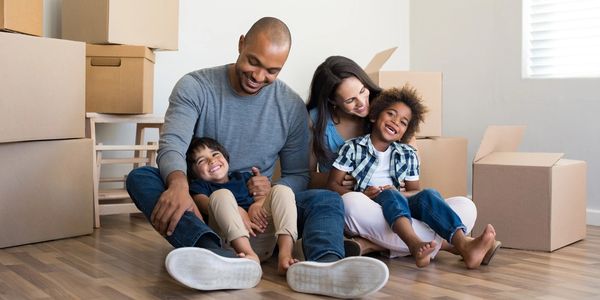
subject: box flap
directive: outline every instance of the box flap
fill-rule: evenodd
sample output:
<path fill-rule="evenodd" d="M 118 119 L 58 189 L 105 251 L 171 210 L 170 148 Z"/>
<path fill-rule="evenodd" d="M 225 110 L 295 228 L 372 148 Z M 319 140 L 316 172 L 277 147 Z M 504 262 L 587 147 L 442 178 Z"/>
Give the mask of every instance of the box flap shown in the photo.
<path fill-rule="evenodd" d="M 153 62 L 155 61 L 155 56 L 153 52 L 148 48 L 143 46 L 119 45 L 102 45 L 86 44 L 86 57 L 136 57 L 140 58 L 143 57 Z"/>
<path fill-rule="evenodd" d="M 496 165 L 525 166 L 536 167 L 551 167 L 557 163 L 564 154 L 562 153 L 542 153 L 520 152 L 493 152 L 480 159 L 477 164 Z"/>
<path fill-rule="evenodd" d="M 367 74 L 379 71 L 383 66 L 387 60 L 391 57 L 393 53 L 397 48 L 398 47 L 394 47 L 383 51 L 376 54 L 373 58 L 369 63 L 365 69 L 365 71 Z"/>
<path fill-rule="evenodd" d="M 474 162 L 478 161 L 482 158 L 493 152 L 515 152 L 517 149 L 523 137 L 525 126 L 488 126 L 481 141 L 480 146 L 474 158 Z"/>

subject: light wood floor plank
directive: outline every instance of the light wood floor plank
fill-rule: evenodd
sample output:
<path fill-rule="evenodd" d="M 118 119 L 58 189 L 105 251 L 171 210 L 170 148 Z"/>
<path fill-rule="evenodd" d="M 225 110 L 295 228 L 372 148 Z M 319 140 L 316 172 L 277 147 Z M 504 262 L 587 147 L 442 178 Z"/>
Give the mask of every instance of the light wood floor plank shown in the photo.
<path fill-rule="evenodd" d="M 283 276 L 276 275 L 276 259 L 272 259 L 263 265 L 263 279 L 256 288 L 245 290 L 232 290 L 209 292 L 202 292 L 189 289 L 180 285 L 169 276 L 164 267 L 164 258 L 173 248 L 139 215 L 102 215 L 102 228 L 95 230 L 92 235 L 9 248 L 0 249 L 0 299 L 228 299 L 303 299 L 329 298 L 297 293 L 290 290 Z M 383 289 L 369 298 L 376 299 L 598 299 L 600 294 L 600 227 L 588 226 L 588 234 L 585 240 L 560 249 L 552 253 L 504 249 L 500 249 L 491 265 L 468 271 L 457 257 L 448 253 L 440 253 L 428 268 L 418 269 L 410 257 L 388 259 L 375 255 L 390 268 L 390 280 Z"/>

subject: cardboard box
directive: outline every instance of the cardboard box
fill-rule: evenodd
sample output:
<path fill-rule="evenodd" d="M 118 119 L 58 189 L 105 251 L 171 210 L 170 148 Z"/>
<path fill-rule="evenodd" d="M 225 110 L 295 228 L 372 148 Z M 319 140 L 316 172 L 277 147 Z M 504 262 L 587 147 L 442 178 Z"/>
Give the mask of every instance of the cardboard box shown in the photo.
<path fill-rule="evenodd" d="M 97 44 L 119 44 L 143 46 L 165 50 L 178 50 L 178 11 L 179 1 L 173 0 L 63 0 L 62 9 L 62 38 Z"/>
<path fill-rule="evenodd" d="M 73 138 L 81 138 L 85 136 L 85 43 L 0 32 L 0 143 L 20 141 Z"/>
<path fill-rule="evenodd" d="M 408 83 L 411 86 L 416 89 L 418 93 L 422 98 L 428 109 L 424 122 L 420 125 L 420 129 L 416 134 L 417 137 L 433 137 L 442 136 L 442 72 L 424 72 L 402 71 L 385 71 L 381 70 L 385 63 L 392 55 L 396 48 L 391 48 L 375 55 L 375 56 L 367 66 L 365 70 L 372 80 L 382 88 L 401 87 Z"/>
<path fill-rule="evenodd" d="M 140 46 L 96 45 L 88 44 L 86 58 L 86 112 L 126 114 L 153 113 L 153 97 L 154 63 L 155 58 L 154 54 L 150 49 Z"/>
<path fill-rule="evenodd" d="M 93 156 L 91 139 L 61 140 L 0 144 L 0 219 L 0 248 L 75 236 L 89 234 L 93 231 L 93 187 L 92 172 Z"/>
<path fill-rule="evenodd" d="M 416 142 L 420 164 L 420 186 L 422 189 L 427 188 L 432 188 L 438 191 L 445 198 L 456 196 L 467 196 L 467 139 L 459 137 L 435 137 L 433 138 L 417 139 Z"/>
<path fill-rule="evenodd" d="M 7 31 L 13 31 L 38 36 L 43 36 L 43 0 L 0 0 L 0 30 Z"/>
<path fill-rule="evenodd" d="M 502 241 L 504 247 L 531 250 L 552 251 L 585 238 L 586 232 L 586 163 L 582 161 L 562 159 L 563 153 L 537 153 L 515 152 L 522 138 L 524 130 L 524 126 L 490 126 L 486 131 L 473 163 L 473 199 L 478 209 L 477 222 L 473 231 L 476 235 L 480 234 L 488 222 L 495 227 L 498 240 Z"/>

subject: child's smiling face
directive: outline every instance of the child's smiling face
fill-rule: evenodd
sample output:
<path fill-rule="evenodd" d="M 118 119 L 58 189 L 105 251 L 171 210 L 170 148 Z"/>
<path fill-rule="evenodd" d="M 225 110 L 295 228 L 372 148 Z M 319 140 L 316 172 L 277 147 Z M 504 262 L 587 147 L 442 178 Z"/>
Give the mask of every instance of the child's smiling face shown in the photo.
<path fill-rule="evenodd" d="M 401 139 L 406 131 L 412 117 L 412 111 L 404 102 L 397 102 L 383 110 L 378 116 L 374 123 L 372 136 L 388 144 Z"/>
<path fill-rule="evenodd" d="M 229 166 L 227 161 L 223 154 L 219 151 L 211 149 L 207 147 L 204 147 L 194 150 L 194 157 L 193 170 L 197 177 L 205 181 L 219 183 L 226 183 L 228 180 L 228 170 Z"/>

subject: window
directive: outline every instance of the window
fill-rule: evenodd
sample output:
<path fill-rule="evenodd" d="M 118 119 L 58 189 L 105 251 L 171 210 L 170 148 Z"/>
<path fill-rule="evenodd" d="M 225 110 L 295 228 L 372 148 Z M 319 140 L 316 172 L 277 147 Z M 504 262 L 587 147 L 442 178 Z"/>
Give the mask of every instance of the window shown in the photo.
<path fill-rule="evenodd" d="M 523 77 L 530 78 L 556 78 L 579 77 L 600 77 L 600 1 L 596 0 L 523 0 Z"/>

